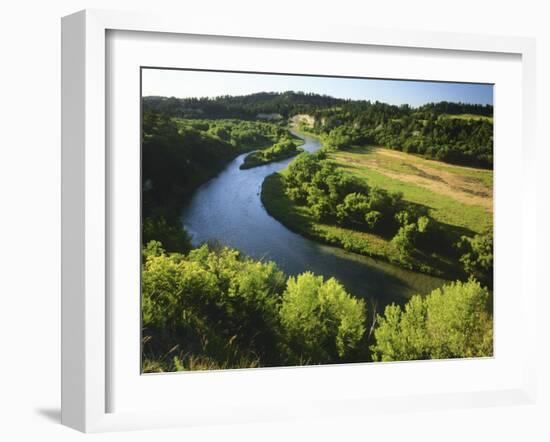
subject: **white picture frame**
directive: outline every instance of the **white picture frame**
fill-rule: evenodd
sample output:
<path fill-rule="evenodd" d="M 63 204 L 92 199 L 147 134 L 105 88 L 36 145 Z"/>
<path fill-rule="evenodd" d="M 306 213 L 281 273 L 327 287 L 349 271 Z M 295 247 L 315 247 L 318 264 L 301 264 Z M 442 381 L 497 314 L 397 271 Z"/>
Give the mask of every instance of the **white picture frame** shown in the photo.
<path fill-rule="evenodd" d="M 276 41 L 338 44 L 342 47 L 373 46 L 380 48 L 422 49 L 473 53 L 482 58 L 484 54 L 510 54 L 521 58 L 521 147 L 516 154 L 522 163 L 521 212 L 517 221 L 521 223 L 521 276 L 517 282 L 522 289 L 516 326 L 520 324 L 527 338 L 535 335 L 535 324 L 527 318 L 536 316 L 536 294 L 534 257 L 536 253 L 535 223 L 536 207 L 534 124 L 535 90 L 535 45 L 533 39 L 408 31 L 392 31 L 334 26 L 329 29 L 306 25 L 299 28 L 283 24 L 237 26 L 217 23 L 195 17 L 183 22 L 176 17 L 93 10 L 86 10 L 63 18 L 62 25 L 62 351 L 62 423 L 85 432 L 269 420 L 301 417 L 367 414 L 373 410 L 393 412 L 405 410 L 481 406 L 517 403 L 532 403 L 536 393 L 534 347 L 535 339 L 526 339 L 522 350 L 521 377 L 500 388 L 476 388 L 458 393 L 432 391 L 428 394 L 401 395 L 395 394 L 379 397 L 333 395 L 305 402 L 291 400 L 286 404 L 276 403 L 270 406 L 241 401 L 226 413 L 199 407 L 192 413 L 184 408 L 112 411 L 108 399 L 112 387 L 110 373 L 113 356 L 108 337 L 113 318 L 107 291 L 109 286 L 108 251 L 114 230 L 108 228 L 112 209 L 109 192 L 107 128 L 109 87 L 106 76 L 109 52 L 106 40 L 107 32 L 152 32 L 164 35 L 233 37 Z M 267 382 L 268 375 L 254 374 L 256 388 Z M 286 373 L 302 371 L 310 368 L 284 369 Z M 395 370 L 386 364 L 377 370 Z M 329 367 L 333 372 L 343 367 Z"/>

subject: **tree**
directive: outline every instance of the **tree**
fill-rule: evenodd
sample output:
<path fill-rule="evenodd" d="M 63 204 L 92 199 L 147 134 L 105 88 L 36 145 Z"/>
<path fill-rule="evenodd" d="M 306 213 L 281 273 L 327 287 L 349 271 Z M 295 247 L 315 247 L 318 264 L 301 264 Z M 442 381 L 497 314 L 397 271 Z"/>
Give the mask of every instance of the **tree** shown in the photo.
<path fill-rule="evenodd" d="M 477 281 L 471 281 L 451 283 L 433 291 L 424 298 L 417 295 L 413 296 L 403 309 L 395 304 L 386 307 L 384 314 L 377 317 L 377 327 L 374 332 L 376 342 L 371 348 L 373 361 L 400 361 L 404 360 L 454 358 L 493 356 L 493 321 L 490 309 L 490 295 L 487 289 L 482 287 Z"/>
<path fill-rule="evenodd" d="M 394 237 L 393 237 L 391 242 L 397 250 L 399 254 L 400 259 L 404 264 L 408 261 L 417 244 L 419 236 L 426 233 L 430 225 L 430 219 L 426 216 L 419 216 L 415 221 L 414 216 L 416 215 L 407 210 L 396 213 L 395 218 L 401 226 Z"/>
<path fill-rule="evenodd" d="M 323 221 L 328 219 L 332 214 L 333 210 L 331 206 L 330 201 L 326 194 L 320 189 L 318 187 L 310 186 L 308 189 L 308 193 L 307 200 L 308 206 L 311 213 L 316 220 Z"/>
<path fill-rule="evenodd" d="M 298 361 L 304 360 L 314 363 L 327 363 L 346 360 L 357 348 L 365 332 L 365 321 L 366 311 L 364 301 L 354 298 L 347 293 L 342 285 L 333 278 L 324 281 L 323 276 L 316 276 L 309 271 L 296 277 L 290 277 L 287 282 L 287 286 L 282 298 L 282 304 L 280 310 L 280 320 L 287 337 L 290 346 Z"/>
<path fill-rule="evenodd" d="M 472 238 L 463 235 L 458 245 L 464 252 L 460 259 L 466 273 L 491 288 L 493 287 L 493 231 L 491 229 L 481 234 L 477 234 Z"/>
<path fill-rule="evenodd" d="M 416 236 L 418 232 L 418 228 L 416 223 L 411 223 L 409 224 L 405 224 L 400 227 L 398 231 L 392 239 L 391 243 L 396 249 L 399 255 L 399 259 L 404 263 L 408 261 L 414 249 L 414 245 Z"/>
<path fill-rule="evenodd" d="M 295 158 L 290 164 L 288 168 L 288 173 L 285 179 L 285 193 L 293 200 L 300 203 L 305 203 L 308 195 L 308 190 L 307 188 L 314 175 L 319 169 L 319 165 L 315 155 L 306 153 L 302 153 Z"/>
<path fill-rule="evenodd" d="M 192 247 L 190 235 L 188 233 L 178 220 L 175 222 L 169 223 L 164 216 L 159 216 L 157 217 L 149 217 L 144 219 L 142 229 L 142 243 L 147 244 L 151 241 L 156 241 L 160 242 L 166 251 L 171 252 L 187 253 Z"/>
<path fill-rule="evenodd" d="M 354 225 L 362 227 L 366 224 L 366 217 L 369 212 L 369 200 L 366 195 L 358 193 L 348 193 L 345 197 L 342 203 L 337 206 L 337 215 L 339 223 L 346 225 Z"/>

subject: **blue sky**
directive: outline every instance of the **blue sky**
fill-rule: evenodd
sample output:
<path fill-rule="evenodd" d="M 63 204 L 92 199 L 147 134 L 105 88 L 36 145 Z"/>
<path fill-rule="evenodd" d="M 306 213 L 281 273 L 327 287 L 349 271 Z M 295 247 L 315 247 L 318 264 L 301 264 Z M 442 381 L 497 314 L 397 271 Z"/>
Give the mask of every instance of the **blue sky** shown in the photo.
<path fill-rule="evenodd" d="M 485 84 L 451 83 L 438 82 L 344 78 L 261 74 L 233 73 L 154 69 L 142 69 L 142 95 L 174 96 L 179 98 L 198 97 L 213 97 L 223 95 L 245 95 L 257 92 L 282 92 L 291 90 L 324 94 L 339 98 L 360 99 L 384 102 L 399 105 L 405 103 L 415 107 L 430 102 L 448 101 L 484 104 L 493 104 L 493 86 Z"/>

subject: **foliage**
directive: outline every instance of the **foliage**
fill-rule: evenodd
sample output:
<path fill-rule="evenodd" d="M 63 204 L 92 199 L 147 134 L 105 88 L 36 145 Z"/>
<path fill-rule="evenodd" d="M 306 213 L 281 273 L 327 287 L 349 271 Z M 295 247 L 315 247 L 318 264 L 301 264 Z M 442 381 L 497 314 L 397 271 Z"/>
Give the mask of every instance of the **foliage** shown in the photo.
<path fill-rule="evenodd" d="M 288 133 L 286 129 L 272 123 L 230 120 L 184 120 L 170 117 L 165 114 L 152 112 L 144 112 L 142 122 L 142 190 L 143 214 L 145 218 L 152 216 L 166 218 L 169 224 L 177 224 L 174 219 L 183 199 L 199 186 L 217 174 L 224 167 L 226 163 L 242 152 L 269 146 Z"/>
<path fill-rule="evenodd" d="M 142 226 L 142 243 L 147 244 L 153 241 L 158 241 L 163 244 L 164 249 L 169 252 L 174 252 L 187 253 L 191 248 L 191 237 L 181 225 L 178 219 L 174 220 L 170 223 L 162 216 L 144 218 Z"/>
<path fill-rule="evenodd" d="M 256 261 L 241 255 L 238 251 L 227 248 L 213 249 L 205 245 L 191 251 L 187 256 L 178 253 L 166 254 L 161 243 L 152 241 L 142 249 L 145 260 L 142 271 L 142 316 L 144 332 L 147 336 L 145 352 L 150 355 L 149 361 L 160 360 L 161 367 L 172 370 L 190 369 L 192 365 L 231 368 L 244 364 L 269 365 L 282 365 L 292 363 L 328 363 L 352 359 L 365 332 L 365 303 L 349 295 L 340 283 L 332 278 L 326 281 L 310 273 L 288 278 L 271 262 Z M 172 354 L 177 347 L 179 354 Z"/>
<path fill-rule="evenodd" d="M 318 109 L 311 112 L 316 118 L 315 132 L 322 135 L 327 148 L 334 150 L 346 150 L 359 145 L 379 145 L 410 153 L 419 154 L 429 158 L 450 163 L 479 167 L 492 168 L 493 162 L 493 120 L 485 116 L 492 116 L 492 107 L 443 102 L 414 109 L 408 106 L 394 107 L 381 103 L 349 102 L 339 110 Z M 472 116 L 461 118 L 449 117 L 448 112 L 464 114 L 467 110 L 472 111 Z"/>
<path fill-rule="evenodd" d="M 243 163 L 241 164 L 240 169 L 247 169 L 292 157 L 303 151 L 299 149 L 294 141 L 289 138 L 283 138 L 283 139 L 269 148 L 254 152 L 246 156 Z"/>
<path fill-rule="evenodd" d="M 224 118 L 251 119 L 255 118 L 260 114 L 267 114 L 276 113 L 286 117 L 308 111 L 312 108 L 336 105 L 346 101 L 332 97 L 309 93 L 288 91 L 283 93 L 269 92 L 263 92 L 242 96 L 223 96 L 212 98 L 189 98 L 181 99 L 173 97 L 158 97 L 152 96 L 143 98 L 142 103 L 144 110 L 167 114 L 171 116 L 185 118 L 211 118 L 215 119 Z"/>
<path fill-rule="evenodd" d="M 187 349 L 193 352 L 204 352 L 222 363 L 259 355 L 267 362 L 278 341 L 277 310 L 278 299 L 285 286 L 285 277 L 272 262 L 258 262 L 242 256 L 237 251 L 226 248 L 214 251 L 205 245 L 184 256 L 180 254 L 147 253 L 142 273 L 142 316 L 144 326 L 156 330 L 161 330 L 174 336 L 184 336 Z M 148 244 L 145 250 L 158 249 L 158 244 Z"/>
<path fill-rule="evenodd" d="M 394 214 L 401 206 L 402 202 L 400 194 L 390 194 L 382 189 L 369 187 L 365 181 L 337 169 L 334 163 L 326 159 L 325 154 L 322 152 L 314 154 L 302 153 L 288 166 L 288 172 L 285 176 L 285 192 L 289 198 L 299 204 L 306 204 L 318 220 L 338 223 L 344 225 L 353 225 L 361 229 L 374 230 L 380 224 L 377 222 L 387 218 L 392 219 Z"/>
<path fill-rule="evenodd" d="M 490 229 L 483 233 L 476 235 L 472 238 L 463 235 L 458 245 L 464 252 L 459 261 L 463 264 L 465 272 L 472 277 L 477 279 L 484 284 L 491 288 L 493 287 L 493 231 Z"/>
<path fill-rule="evenodd" d="M 347 293 L 342 285 L 333 278 L 324 281 L 323 276 L 316 276 L 309 271 L 296 277 L 290 277 L 287 282 L 287 287 L 282 297 L 282 304 L 280 312 L 282 326 L 288 337 L 290 348 L 299 356 L 298 361 L 306 358 L 312 363 L 329 363 L 345 360 L 355 351 L 365 332 L 365 317 L 366 313 L 364 301 L 354 298 Z"/>
<path fill-rule="evenodd" d="M 419 359 L 431 359 L 492 356 L 493 352 L 493 322 L 489 307 L 490 297 L 488 290 L 474 280 L 466 282 L 455 282 L 433 291 L 424 298 L 416 295 L 402 308 L 394 304 L 386 307 L 383 315 L 379 315 L 374 333 L 376 343 L 371 346 L 373 361 L 397 361 Z"/>
<path fill-rule="evenodd" d="M 285 193 L 292 201 L 305 206 L 314 219 L 329 224 L 335 224 L 361 231 L 370 232 L 385 236 L 393 237 L 392 244 L 398 252 L 399 261 L 403 263 L 408 262 L 418 243 L 417 239 L 426 233 L 430 222 L 425 209 L 405 202 L 401 194 L 389 192 L 379 187 L 370 187 L 367 182 L 341 170 L 321 152 L 317 154 L 301 154 L 288 166 L 288 172 L 285 176 Z"/>
<path fill-rule="evenodd" d="M 420 234 L 426 234 L 430 225 L 430 219 L 424 215 L 420 216 L 418 215 L 412 216 L 410 211 L 401 211 L 394 216 L 400 225 L 399 229 L 396 234 L 392 239 L 392 243 L 398 251 L 402 262 L 407 262 L 418 245 Z"/>
<path fill-rule="evenodd" d="M 223 247 L 215 249 L 206 245 L 193 250 L 187 255 L 176 253 L 166 254 L 160 242 L 151 242 L 142 250 L 145 260 L 142 271 L 142 312 L 144 356 L 142 370 L 148 372 L 218 369 L 282 365 L 332 363 L 365 361 L 365 351 L 369 345 L 366 329 L 366 301 L 352 297 L 335 278 L 325 279 L 310 272 L 287 278 L 273 263 L 252 260 L 235 250 Z M 492 321 L 489 292 L 473 279 L 465 283 L 456 282 L 435 290 L 424 298 L 416 294 L 403 308 L 393 304 L 387 307 L 374 324 L 374 344 L 370 347 L 374 361 L 490 356 L 492 352 Z"/>

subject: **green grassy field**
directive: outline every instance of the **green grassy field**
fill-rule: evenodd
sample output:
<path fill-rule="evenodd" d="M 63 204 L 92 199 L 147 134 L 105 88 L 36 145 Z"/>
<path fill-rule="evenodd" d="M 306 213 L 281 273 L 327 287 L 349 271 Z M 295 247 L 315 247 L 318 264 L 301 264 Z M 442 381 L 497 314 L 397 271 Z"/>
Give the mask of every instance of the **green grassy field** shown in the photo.
<path fill-rule="evenodd" d="M 493 171 L 452 165 L 389 149 L 369 147 L 357 147 L 347 151 L 331 152 L 330 157 L 345 171 L 367 179 L 369 183 L 391 191 L 402 192 L 405 200 L 428 207 L 430 216 L 444 224 L 466 229 L 471 232 L 480 233 L 492 224 L 493 178 Z"/>
<path fill-rule="evenodd" d="M 378 186 L 392 192 L 403 192 L 404 200 L 427 207 L 430 217 L 438 222 L 453 243 L 463 235 L 473 236 L 492 225 L 492 171 L 451 165 L 388 149 L 367 147 L 357 147 L 346 151 L 331 152 L 328 157 L 346 172 L 364 178 L 372 186 Z M 404 265 L 400 260 L 398 252 L 388 238 L 331 224 L 320 223 L 314 219 L 306 206 L 295 205 L 284 193 L 285 170 L 267 177 L 262 188 L 262 200 L 268 212 L 292 230 L 304 236 L 354 252 Z M 456 256 L 447 256 L 435 252 L 427 253 L 417 249 L 414 260 L 408 264 L 409 268 L 450 279 L 463 276 Z"/>

